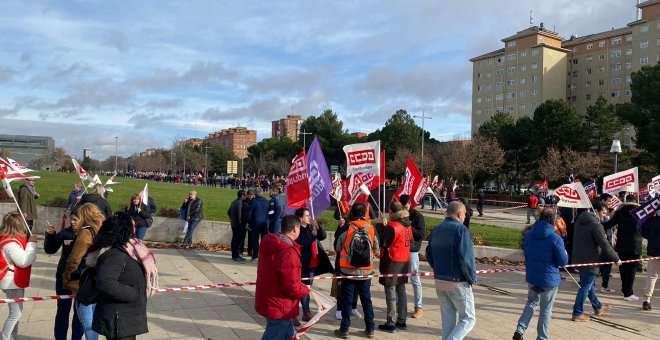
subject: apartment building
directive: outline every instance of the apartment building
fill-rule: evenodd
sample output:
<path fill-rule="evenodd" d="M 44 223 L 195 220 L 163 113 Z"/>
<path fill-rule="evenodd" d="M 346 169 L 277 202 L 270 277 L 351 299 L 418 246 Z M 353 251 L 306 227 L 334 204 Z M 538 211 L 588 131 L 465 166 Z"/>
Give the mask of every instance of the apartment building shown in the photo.
<path fill-rule="evenodd" d="M 302 116 L 298 115 L 287 115 L 286 117 L 278 120 L 272 121 L 272 138 L 287 137 L 293 141 L 297 141 L 300 129 L 300 125 L 302 124 Z"/>
<path fill-rule="evenodd" d="M 256 130 L 248 130 L 245 126 L 225 129 L 209 134 L 206 140 L 207 140 L 209 144 L 220 145 L 232 151 L 239 159 L 246 158 L 248 155 L 248 148 L 253 145 L 256 144 L 257 134 Z"/>
<path fill-rule="evenodd" d="M 629 102 L 631 98 L 631 73 L 638 70 L 644 65 L 652 65 L 660 60 L 660 0 L 649 0 L 637 5 L 640 13 L 639 19 L 623 27 L 580 37 L 573 35 L 565 41 L 558 33 L 545 29 L 542 25 L 530 27 L 502 40 L 504 48 L 470 59 L 473 65 L 472 116 L 472 129 L 473 133 L 497 111 L 506 111 L 516 118 L 532 114 L 536 106 L 549 99 L 564 99 L 581 114 L 602 95 L 612 104 Z M 631 144 L 631 134 L 621 136 L 623 144 Z"/>

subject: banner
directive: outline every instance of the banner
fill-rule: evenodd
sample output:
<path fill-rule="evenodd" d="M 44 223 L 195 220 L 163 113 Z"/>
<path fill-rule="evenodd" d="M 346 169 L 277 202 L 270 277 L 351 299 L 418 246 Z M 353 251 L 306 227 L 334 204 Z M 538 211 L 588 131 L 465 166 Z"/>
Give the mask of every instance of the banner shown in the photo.
<path fill-rule="evenodd" d="M 27 168 L 23 166 L 14 160 L 8 157 L 6 159 L 9 164 L 17 171 L 22 174 L 28 172 L 34 171 L 34 170 Z"/>
<path fill-rule="evenodd" d="M 347 160 L 347 176 L 354 174 L 360 174 L 360 177 L 369 188 L 373 188 L 377 187 L 381 180 L 374 180 L 377 178 L 381 177 L 381 160 L 380 141 L 373 141 L 375 142 L 362 143 L 347 145 L 343 147 Z M 384 181 L 384 175 L 382 180 Z"/>
<path fill-rule="evenodd" d="M 290 340 L 296 340 L 302 338 L 306 331 L 307 331 L 335 306 L 335 299 L 331 299 L 327 297 L 312 289 L 310 289 L 309 297 L 314 299 L 315 302 L 318 307 L 318 312 L 307 323 L 297 330 L 296 334 Z"/>
<path fill-rule="evenodd" d="M 597 192 L 596 183 L 593 181 L 583 184 L 585 191 L 591 201 L 597 197 Z"/>
<path fill-rule="evenodd" d="M 582 184 L 580 183 L 569 183 L 561 186 L 554 191 L 554 195 L 558 196 L 560 200 L 556 205 L 562 207 L 577 208 L 591 208 L 592 206 L 587 194 Z"/>
<path fill-rule="evenodd" d="M 0 168 L 2 168 L 4 172 L 4 175 L 8 183 L 16 180 L 32 178 L 41 178 L 38 176 L 28 176 L 21 172 L 17 169 L 11 164 L 7 161 L 1 158 L 0 159 Z M 28 170 L 31 171 L 33 170 Z"/>
<path fill-rule="evenodd" d="M 428 186 L 427 182 L 422 176 L 411 157 L 410 155 L 407 161 L 405 178 L 402 184 L 393 195 L 393 199 L 399 201 L 399 197 L 405 194 L 410 196 L 411 208 L 413 208 L 420 202 L 424 195 Z"/>
<path fill-rule="evenodd" d="M 624 171 L 609 175 L 604 177 L 603 182 L 603 192 L 606 193 L 615 194 L 621 191 L 624 191 L 638 193 L 639 191 L 639 187 L 638 168 L 636 167 Z"/>
<path fill-rule="evenodd" d="M 608 209 L 615 210 L 617 209 L 620 204 L 622 204 L 622 202 L 617 198 L 619 197 L 613 196 L 610 201 L 610 204 L 608 205 Z"/>
<path fill-rule="evenodd" d="M 10 198 L 14 198 L 14 195 L 8 179 L 7 174 L 3 167 L 0 167 L 0 180 L 2 184 L 2 186 L 5 191 Z"/>
<path fill-rule="evenodd" d="M 342 183 L 341 176 L 337 171 L 334 175 L 332 182 L 332 191 L 330 192 L 330 196 L 334 198 L 337 202 L 341 201 L 342 197 Z"/>
<path fill-rule="evenodd" d="M 307 157 L 307 161 L 312 204 L 311 203 L 312 213 L 312 217 L 315 218 L 321 214 L 325 210 L 330 207 L 331 203 L 330 198 L 330 192 L 332 189 L 332 183 L 325 158 L 324 157 L 318 138 L 315 136 L 308 153 Z"/>
<path fill-rule="evenodd" d="M 537 181 L 534 183 L 534 187 L 539 191 L 547 191 L 548 189 L 548 181 L 546 180 L 542 180 L 544 181 Z"/>
<path fill-rule="evenodd" d="M 362 174 L 355 174 L 350 177 L 348 188 L 348 193 L 351 195 L 348 201 L 348 205 L 351 206 L 357 201 L 358 196 L 363 194 L 362 188 L 365 184 L 360 175 Z M 368 199 L 368 194 L 367 197 Z"/>
<path fill-rule="evenodd" d="M 659 175 L 655 177 L 654 177 L 648 185 L 648 191 L 649 193 L 652 197 L 659 196 L 660 192 L 660 175 Z"/>
<path fill-rule="evenodd" d="M 642 226 L 648 219 L 652 217 L 654 213 L 656 214 L 660 213 L 660 197 L 656 197 L 647 203 L 640 206 L 630 211 L 631 216 L 637 221 L 637 226 Z"/>
<path fill-rule="evenodd" d="M 304 149 L 292 160 L 292 164 L 287 179 L 286 194 L 287 192 L 287 207 L 294 208 L 306 207 L 311 196 L 309 181 L 309 177 L 305 153 Z"/>
<path fill-rule="evenodd" d="M 89 176 L 88 174 L 74 158 L 72 158 L 72 161 L 76 172 L 82 181 L 83 181 L 87 180 Z"/>

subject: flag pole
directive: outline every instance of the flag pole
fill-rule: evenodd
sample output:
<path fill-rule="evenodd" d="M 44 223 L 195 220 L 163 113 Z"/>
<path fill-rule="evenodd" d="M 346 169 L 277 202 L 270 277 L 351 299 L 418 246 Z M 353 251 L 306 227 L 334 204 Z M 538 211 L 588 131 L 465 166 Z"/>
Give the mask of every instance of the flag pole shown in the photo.
<path fill-rule="evenodd" d="M 31 238 L 32 234 L 24 215 L 16 199 L 15 194 L 14 196 L 12 192 L 12 195 L 11 195 L 16 205 L 18 211 L 24 223 L 24 224 L 26 231 L 26 235 L 28 240 Z M 11 186 L 10 189 L 11 191 Z"/>

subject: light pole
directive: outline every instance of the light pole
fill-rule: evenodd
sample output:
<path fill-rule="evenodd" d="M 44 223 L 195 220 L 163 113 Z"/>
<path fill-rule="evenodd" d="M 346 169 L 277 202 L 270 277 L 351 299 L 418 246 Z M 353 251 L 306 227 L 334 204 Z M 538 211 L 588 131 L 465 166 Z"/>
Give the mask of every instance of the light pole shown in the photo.
<path fill-rule="evenodd" d="M 303 130 L 301 133 L 303 136 L 303 149 L 306 149 L 306 135 L 311 135 L 314 133 L 309 133 L 305 131 L 307 130 Z"/>
<path fill-rule="evenodd" d="M 417 115 L 412 116 L 415 118 L 420 118 L 422 121 L 422 130 L 421 151 L 421 171 L 423 177 L 424 175 L 424 158 L 423 160 L 424 154 L 424 145 L 425 135 L 424 124 L 426 119 L 432 119 L 432 117 L 426 116 L 424 110 L 421 116 Z"/>
<path fill-rule="evenodd" d="M 115 162 L 114 173 L 117 174 L 118 155 L 118 138 L 119 137 L 115 136 Z"/>
<path fill-rule="evenodd" d="M 207 151 L 210 147 L 211 149 L 211 146 L 206 146 L 204 147 L 205 151 L 205 173 L 204 171 L 205 181 L 209 180 L 208 179 L 208 170 L 209 172 L 208 165 Z"/>
<path fill-rule="evenodd" d="M 613 140 L 610 152 L 615 154 L 614 171 L 615 173 L 618 172 L 618 153 L 620 153 L 622 152 L 621 143 L 619 140 Z"/>

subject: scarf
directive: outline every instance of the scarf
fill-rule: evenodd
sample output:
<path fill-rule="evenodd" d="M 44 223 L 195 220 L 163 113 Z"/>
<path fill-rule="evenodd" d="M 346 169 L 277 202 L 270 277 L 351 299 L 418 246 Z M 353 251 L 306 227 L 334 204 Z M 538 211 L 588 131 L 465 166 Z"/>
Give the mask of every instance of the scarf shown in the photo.
<path fill-rule="evenodd" d="M 148 248 L 143 244 L 141 240 L 132 237 L 125 246 L 128 254 L 135 260 L 142 264 L 145 270 L 146 288 L 147 297 L 151 296 L 158 291 L 158 272 L 156 266 L 156 260 L 154 254 L 148 250 Z"/>
<path fill-rule="evenodd" d="M 35 197 L 37 194 L 36 190 L 34 186 L 26 183 L 24 183 L 23 186 L 25 186 L 29 191 L 32 196 Z"/>

